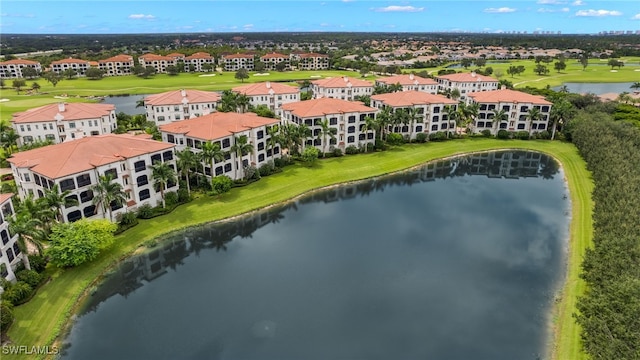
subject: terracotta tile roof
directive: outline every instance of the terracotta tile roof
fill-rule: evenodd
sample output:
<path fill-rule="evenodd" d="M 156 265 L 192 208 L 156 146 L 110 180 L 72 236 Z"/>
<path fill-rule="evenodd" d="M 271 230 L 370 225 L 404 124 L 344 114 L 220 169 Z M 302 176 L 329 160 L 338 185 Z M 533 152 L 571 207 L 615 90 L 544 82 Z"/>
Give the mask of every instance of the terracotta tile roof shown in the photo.
<path fill-rule="evenodd" d="M 209 53 L 201 52 L 197 52 L 185 58 L 185 59 L 189 60 L 194 59 L 211 59 L 212 57 Z"/>
<path fill-rule="evenodd" d="M 9 65 L 13 64 L 18 65 L 36 65 L 41 64 L 38 62 L 29 60 L 21 59 L 12 59 L 14 60 L 3 61 L 5 62 L 0 62 L 0 65 Z"/>
<path fill-rule="evenodd" d="M 147 96 L 144 100 L 145 105 L 152 105 L 156 106 L 161 105 L 180 105 L 185 97 L 182 93 L 183 90 L 176 90 Z M 184 90 L 187 99 L 190 104 L 201 103 L 208 103 L 220 101 L 220 95 L 215 92 L 196 90 Z"/>
<path fill-rule="evenodd" d="M 175 134 L 184 134 L 190 137 L 205 140 L 203 141 L 220 139 L 246 130 L 262 126 L 280 123 L 280 119 L 268 118 L 259 116 L 254 113 L 235 113 L 231 112 L 227 113 L 220 112 L 216 112 L 203 116 L 159 126 L 160 131 Z"/>
<path fill-rule="evenodd" d="M 141 59 L 145 61 L 155 61 L 153 60 L 160 61 L 173 61 L 174 59 L 173 57 L 157 55 L 158 54 L 152 54 L 148 53 L 150 54 L 145 54 L 140 56 L 139 59 Z"/>
<path fill-rule="evenodd" d="M 538 96 L 514 90 L 506 89 L 498 90 L 468 93 L 467 96 L 479 103 L 497 103 L 501 102 L 516 103 L 530 103 L 542 105 L 552 105 L 550 101 L 545 100 L 543 96 Z"/>
<path fill-rule="evenodd" d="M 299 55 L 301 56 L 299 57 L 304 58 L 315 58 L 319 57 L 324 58 L 328 58 L 329 56 L 325 54 L 313 53 L 303 53 Z"/>
<path fill-rule="evenodd" d="M 11 198 L 14 194 L 10 193 L 0 193 L 0 204 L 2 204 L 4 203 Z"/>
<path fill-rule="evenodd" d="M 247 58 L 252 59 L 253 57 L 253 55 L 251 54 L 241 54 L 237 53 L 239 54 L 234 54 L 226 55 L 225 54 L 224 59 L 244 58 Z"/>
<path fill-rule="evenodd" d="M 99 66 L 99 62 L 95 61 L 89 61 L 89 65 L 92 66 L 97 67 Z"/>
<path fill-rule="evenodd" d="M 426 104 L 457 104 L 457 101 L 443 97 L 445 96 L 431 94 L 415 90 L 410 91 L 401 91 L 392 93 L 380 94 L 371 96 L 371 100 L 381 101 L 385 104 L 393 107 L 408 106 Z"/>
<path fill-rule="evenodd" d="M 473 72 L 471 73 L 460 73 L 445 75 L 437 76 L 437 78 L 442 79 L 458 82 L 477 82 L 481 81 L 486 82 L 498 82 L 498 80 L 494 78 L 487 76 L 481 75 Z"/>
<path fill-rule="evenodd" d="M 87 119 L 96 119 L 108 115 L 111 111 L 115 110 L 115 105 L 111 104 L 76 103 L 64 103 L 64 111 L 60 112 L 59 108 L 60 104 L 55 103 L 36 108 L 30 109 L 20 113 L 16 113 L 10 121 L 14 123 L 28 123 L 48 121 L 54 121 L 57 114 L 60 113 L 63 117 L 62 121 L 71 121 Z"/>
<path fill-rule="evenodd" d="M 166 55 L 167 57 L 176 58 L 184 58 L 185 56 L 184 54 L 180 53 L 171 53 Z"/>
<path fill-rule="evenodd" d="M 262 95 L 269 95 L 271 90 L 274 94 L 291 94 L 300 93 L 300 88 L 283 84 L 271 82 L 261 82 L 259 83 L 248 84 L 236 87 L 232 89 L 235 92 L 244 94 L 249 96 Z"/>
<path fill-rule="evenodd" d="M 58 64 L 67 64 L 74 63 L 83 64 L 87 64 L 90 62 L 87 60 L 78 59 L 72 58 L 69 58 L 65 59 L 54 61 L 51 62 L 51 65 Z"/>
<path fill-rule="evenodd" d="M 132 157 L 173 148 L 175 145 L 158 141 L 145 139 L 126 134 L 107 134 L 87 137 L 76 140 L 16 153 L 7 160 L 15 166 L 22 168 L 27 167 L 35 172 L 51 179 L 55 179 L 90 170 L 98 166 L 120 161 Z"/>
<path fill-rule="evenodd" d="M 101 60 L 99 60 L 99 63 L 120 62 L 133 62 L 133 57 L 128 55 L 122 54 L 105 59 Z"/>
<path fill-rule="evenodd" d="M 285 55 L 279 53 L 275 53 L 276 52 L 272 53 L 266 54 L 263 56 L 261 56 L 261 59 L 281 58 L 283 58 L 288 59 L 289 57 Z"/>
<path fill-rule="evenodd" d="M 402 74 L 404 75 L 399 75 L 381 78 L 375 80 L 384 83 L 388 85 L 391 85 L 399 83 L 404 86 L 417 85 L 437 85 L 437 82 L 434 80 L 429 78 L 425 78 L 412 74 Z"/>
<path fill-rule="evenodd" d="M 317 116 L 323 116 L 327 114 L 336 114 L 358 112 L 376 112 L 378 109 L 366 106 L 360 102 L 354 102 L 340 99 L 328 98 L 321 98 L 285 104 L 282 107 L 283 110 L 292 112 L 296 116 L 303 118 Z"/>
<path fill-rule="evenodd" d="M 352 87 L 373 87 L 373 84 L 371 82 L 354 78 L 346 77 L 337 77 L 318 80 L 312 81 L 311 83 L 321 87 L 330 88 L 343 88 L 348 87 L 348 84 L 351 84 Z"/>

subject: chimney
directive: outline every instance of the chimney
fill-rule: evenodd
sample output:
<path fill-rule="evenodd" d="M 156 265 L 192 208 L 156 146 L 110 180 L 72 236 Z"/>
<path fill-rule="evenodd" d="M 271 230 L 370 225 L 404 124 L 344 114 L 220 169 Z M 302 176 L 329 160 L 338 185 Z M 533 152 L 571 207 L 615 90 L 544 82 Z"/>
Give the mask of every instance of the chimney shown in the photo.
<path fill-rule="evenodd" d="M 187 96 L 186 91 L 187 90 L 181 89 L 181 95 L 182 97 L 186 97 Z"/>
<path fill-rule="evenodd" d="M 343 80 L 346 82 L 348 82 L 348 77 L 347 76 L 343 76 Z"/>
<path fill-rule="evenodd" d="M 409 76 L 409 79 L 413 80 L 414 79 L 414 75 L 412 72 Z"/>
<path fill-rule="evenodd" d="M 65 104 L 64 102 L 60 102 L 59 104 L 58 102 L 58 111 L 60 112 L 64 112 L 65 110 Z"/>
<path fill-rule="evenodd" d="M 476 73 L 473 71 L 472 70 L 471 75 L 472 77 L 476 77 Z"/>
<path fill-rule="evenodd" d="M 503 83 L 500 87 L 500 90 L 505 90 L 506 89 L 506 85 L 504 84 Z"/>
<path fill-rule="evenodd" d="M 266 84 L 266 88 L 270 89 L 271 87 L 270 81 L 267 81 Z"/>

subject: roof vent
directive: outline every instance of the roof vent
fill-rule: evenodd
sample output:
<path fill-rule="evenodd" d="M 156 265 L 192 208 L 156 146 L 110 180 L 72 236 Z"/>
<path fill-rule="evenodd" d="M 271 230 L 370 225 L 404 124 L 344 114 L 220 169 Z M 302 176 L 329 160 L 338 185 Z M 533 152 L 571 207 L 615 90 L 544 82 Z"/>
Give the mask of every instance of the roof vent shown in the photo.
<path fill-rule="evenodd" d="M 182 89 L 181 90 L 181 95 L 182 97 L 186 97 L 187 95 L 186 90 Z"/>
<path fill-rule="evenodd" d="M 476 74 L 473 70 L 471 73 L 471 77 L 476 77 Z"/>
<path fill-rule="evenodd" d="M 412 73 L 410 74 L 409 75 L 409 79 L 413 80 L 414 78 L 414 74 Z"/>
<path fill-rule="evenodd" d="M 269 88 L 270 90 L 271 86 L 270 81 L 267 81 L 266 84 L 266 88 Z"/>
<path fill-rule="evenodd" d="M 60 102 L 59 104 L 58 102 L 58 111 L 60 112 L 64 112 L 65 110 L 65 104 L 64 102 Z"/>

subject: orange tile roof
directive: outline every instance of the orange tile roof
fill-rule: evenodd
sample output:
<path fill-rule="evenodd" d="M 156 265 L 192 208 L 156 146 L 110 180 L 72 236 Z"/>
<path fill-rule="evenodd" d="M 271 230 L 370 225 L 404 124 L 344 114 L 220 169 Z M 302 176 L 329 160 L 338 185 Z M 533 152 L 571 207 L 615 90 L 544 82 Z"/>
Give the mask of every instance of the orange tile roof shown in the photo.
<path fill-rule="evenodd" d="M 0 204 L 2 204 L 4 203 L 11 198 L 14 194 L 10 193 L 0 193 Z"/>
<path fill-rule="evenodd" d="M 169 133 L 180 134 L 184 134 L 190 137 L 205 140 L 203 141 L 220 139 L 246 130 L 262 126 L 280 123 L 280 119 L 268 118 L 259 116 L 254 113 L 236 113 L 230 112 L 226 113 L 220 112 L 217 112 L 195 118 L 175 122 L 168 124 L 159 126 L 160 131 Z"/>
<path fill-rule="evenodd" d="M 149 54 L 146 54 L 139 56 L 139 59 L 143 59 L 145 61 L 151 61 L 158 60 L 163 61 L 161 60 L 168 61 L 172 61 L 175 59 L 174 58 L 167 56 L 163 56 L 155 54 L 147 53 Z"/>
<path fill-rule="evenodd" d="M 404 86 L 419 85 L 437 85 L 437 82 L 435 80 L 428 78 L 424 78 L 416 75 L 410 74 L 402 74 L 404 75 L 399 75 L 381 78 L 377 79 L 377 81 L 390 85 L 396 84 L 398 83 Z"/>
<path fill-rule="evenodd" d="M 171 53 L 166 55 L 167 57 L 176 58 L 181 58 L 185 57 L 185 55 L 181 53 Z"/>
<path fill-rule="evenodd" d="M 241 54 L 237 53 L 239 54 L 234 54 L 226 55 L 225 54 L 224 59 L 245 58 L 253 58 L 253 55 L 251 54 Z"/>
<path fill-rule="evenodd" d="M 302 118 L 317 116 L 323 116 L 329 114 L 336 114 L 358 112 L 376 112 L 378 109 L 366 106 L 360 102 L 354 102 L 340 99 L 328 98 L 321 98 L 285 104 L 281 107 L 284 111 L 290 111 L 295 115 Z"/>
<path fill-rule="evenodd" d="M 276 52 L 272 53 L 266 54 L 265 55 L 260 58 L 262 59 L 279 58 L 290 58 L 287 56 L 279 53 L 275 53 Z"/>
<path fill-rule="evenodd" d="M 371 100 L 381 101 L 385 104 L 389 106 L 395 107 L 428 104 L 457 104 L 458 102 L 440 95 L 436 95 L 414 90 L 410 91 L 401 91 L 392 93 L 380 94 L 371 96 Z"/>
<path fill-rule="evenodd" d="M 182 90 L 171 91 L 147 96 L 144 100 L 145 105 L 152 105 L 156 106 L 161 105 L 181 105 L 183 99 Z M 215 92 L 196 90 L 185 90 L 187 100 L 190 104 L 201 103 L 208 103 L 220 101 L 220 95 Z"/>
<path fill-rule="evenodd" d="M 185 58 L 185 59 L 189 60 L 194 59 L 209 59 L 213 57 L 208 53 L 202 52 L 197 52 Z"/>
<path fill-rule="evenodd" d="M 249 96 L 262 95 L 268 95 L 272 90 L 274 94 L 292 94 L 299 93 L 300 89 L 297 87 L 287 85 L 273 82 L 262 82 L 260 83 L 248 84 L 236 87 L 232 89 L 235 92 L 244 94 Z"/>
<path fill-rule="evenodd" d="M 12 64 L 21 65 L 36 65 L 41 64 L 38 62 L 29 60 L 21 59 L 12 59 L 14 60 L 3 61 L 5 62 L 0 62 L 0 65 L 8 65 Z"/>
<path fill-rule="evenodd" d="M 99 63 L 120 62 L 131 62 L 133 61 L 133 57 L 128 55 L 122 54 L 105 59 L 101 60 L 99 60 Z"/>
<path fill-rule="evenodd" d="M 48 146 L 22 152 L 15 153 L 8 161 L 17 167 L 22 168 L 28 167 L 35 172 L 51 179 L 55 179 L 90 170 L 98 166 L 112 163 L 145 154 L 170 149 L 176 145 L 158 141 L 145 139 L 127 134 L 107 134 L 87 137 L 76 140 Z"/>
<path fill-rule="evenodd" d="M 51 65 L 58 64 L 65 64 L 74 63 L 83 64 L 87 64 L 90 62 L 87 60 L 78 59 L 72 58 L 69 58 L 65 59 L 54 61 L 51 62 Z"/>
<path fill-rule="evenodd" d="M 55 103 L 31 109 L 19 113 L 15 113 L 10 121 L 14 123 L 28 123 L 50 121 L 54 121 L 57 114 L 60 113 L 63 117 L 62 121 L 71 121 L 87 119 L 96 119 L 108 115 L 111 111 L 115 110 L 115 105 L 111 104 L 76 103 L 64 103 L 64 111 L 59 112 L 59 104 Z"/>
<path fill-rule="evenodd" d="M 313 58 L 317 57 L 328 58 L 329 56 L 325 54 L 313 53 L 304 53 L 299 55 L 301 56 L 299 57 L 304 58 Z"/>
<path fill-rule="evenodd" d="M 96 67 L 99 66 L 99 62 L 95 61 L 89 61 L 89 65 L 92 66 Z"/>
<path fill-rule="evenodd" d="M 321 87 L 330 88 L 343 88 L 347 87 L 349 83 L 354 87 L 373 87 L 373 84 L 371 82 L 354 78 L 349 77 L 345 76 L 343 77 L 337 77 L 318 80 L 312 81 L 311 83 Z"/>
<path fill-rule="evenodd" d="M 530 103 L 544 105 L 552 105 L 552 103 L 544 99 L 544 97 L 530 94 L 514 90 L 506 89 L 468 93 L 467 96 L 479 103 L 497 103 L 501 102 L 516 103 Z"/>
<path fill-rule="evenodd" d="M 437 78 L 442 79 L 458 82 L 476 82 L 480 81 L 489 82 L 498 82 L 498 80 L 494 78 L 487 76 L 482 75 L 475 73 L 457 73 L 453 74 L 437 76 Z"/>

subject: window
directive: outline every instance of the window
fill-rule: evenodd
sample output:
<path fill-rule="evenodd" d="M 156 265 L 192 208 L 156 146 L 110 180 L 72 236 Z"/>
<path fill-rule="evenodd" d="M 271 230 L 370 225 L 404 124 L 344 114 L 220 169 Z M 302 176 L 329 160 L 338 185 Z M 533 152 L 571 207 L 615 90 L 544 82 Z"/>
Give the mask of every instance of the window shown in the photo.
<path fill-rule="evenodd" d="M 70 122 L 69 125 L 70 128 L 76 128 L 75 123 L 76 122 Z"/>
<path fill-rule="evenodd" d="M 75 189 L 75 183 L 72 177 L 68 179 L 65 179 L 60 181 L 60 188 L 61 192 L 63 192 L 67 190 L 71 190 Z"/>
<path fill-rule="evenodd" d="M 257 149 L 260 151 L 260 150 L 264 150 L 264 142 L 259 142 L 261 143 L 258 143 Z"/>
<path fill-rule="evenodd" d="M 231 171 L 232 169 L 232 167 L 230 163 L 228 163 L 224 165 L 224 172 L 226 173 Z"/>
<path fill-rule="evenodd" d="M 146 165 L 144 160 L 141 160 L 134 163 L 135 172 L 139 172 L 144 170 L 146 169 Z"/>
<path fill-rule="evenodd" d="M 109 169 L 105 171 L 104 175 L 110 177 L 112 179 L 116 179 L 118 178 L 118 174 L 116 169 Z"/>
<path fill-rule="evenodd" d="M 117 203 L 115 200 L 111 202 L 110 205 L 111 210 L 114 211 L 123 207 L 123 202 Z"/>
<path fill-rule="evenodd" d="M 86 207 L 83 210 L 84 217 L 87 218 L 95 215 L 96 211 L 96 206 L 94 205 L 90 205 Z"/>
<path fill-rule="evenodd" d="M 437 131 L 438 129 L 438 125 L 432 125 L 431 130 L 432 131 Z"/>
<path fill-rule="evenodd" d="M 439 120 L 439 116 L 433 116 L 432 121 L 434 122 L 438 122 Z"/>
<path fill-rule="evenodd" d="M 148 184 L 148 177 L 146 175 L 142 175 L 142 176 L 137 177 L 137 186 L 143 186 Z"/>
<path fill-rule="evenodd" d="M 215 175 L 217 176 L 222 174 L 223 172 L 223 167 L 221 166 L 217 166 L 219 167 L 216 167 L 215 171 Z"/>
<path fill-rule="evenodd" d="M 15 251 L 16 256 L 20 254 L 21 252 L 21 251 L 19 247 L 18 243 L 14 243 L 13 247 L 14 253 Z"/>
<path fill-rule="evenodd" d="M 433 113 L 438 113 L 440 112 L 440 108 L 441 107 L 437 106 L 433 108 Z"/>
<path fill-rule="evenodd" d="M 263 154 L 259 154 L 258 159 L 259 162 L 263 162 L 265 159 L 265 155 Z"/>
<path fill-rule="evenodd" d="M 65 198 L 65 204 L 75 204 L 71 206 L 76 206 L 78 203 L 78 196 L 76 195 L 70 195 Z M 64 206 L 67 207 L 71 207 L 69 206 Z"/>
<path fill-rule="evenodd" d="M 193 140 L 189 138 L 187 138 L 187 146 L 189 147 L 193 147 Z"/>
<path fill-rule="evenodd" d="M 165 116 L 159 116 L 157 117 L 158 121 L 164 121 L 165 120 Z"/>
<path fill-rule="evenodd" d="M 337 125 L 337 118 L 333 117 L 329 119 L 330 123 L 330 125 Z"/>
<path fill-rule="evenodd" d="M 528 110 L 528 106 L 521 106 L 520 111 L 521 112 L 527 112 Z"/>
<path fill-rule="evenodd" d="M 78 188 L 90 185 L 91 183 L 91 178 L 89 174 L 83 174 L 76 177 Z"/>
<path fill-rule="evenodd" d="M 93 193 L 91 190 L 87 190 L 80 193 L 80 202 L 83 203 L 87 202 L 92 200 L 94 196 L 93 197 Z"/>
<path fill-rule="evenodd" d="M 165 151 L 163 154 L 163 158 L 165 162 L 173 159 L 173 152 L 169 150 L 170 151 Z"/>
<path fill-rule="evenodd" d="M 510 111 L 510 106 L 506 105 L 505 104 L 502 108 L 503 111 L 508 112 Z"/>
<path fill-rule="evenodd" d="M 171 143 L 175 143 L 175 139 L 174 135 L 168 134 L 167 137 L 167 142 Z"/>
<path fill-rule="evenodd" d="M 350 136 L 347 138 L 347 142 L 349 143 L 353 143 L 355 141 L 355 137 L 354 136 Z"/>
<path fill-rule="evenodd" d="M 82 214 L 80 210 L 75 210 L 67 215 L 67 220 L 70 222 L 74 222 L 81 219 L 82 218 Z"/>
<path fill-rule="evenodd" d="M 228 138 L 222 140 L 222 148 L 226 148 L 230 147 L 230 139 Z"/>
<path fill-rule="evenodd" d="M 549 106 L 542 106 L 541 111 L 542 112 L 548 112 L 549 110 Z"/>
<path fill-rule="evenodd" d="M 15 257 L 11 248 L 8 248 L 6 252 L 7 254 L 7 256 L 9 260 L 9 262 L 13 261 L 15 258 Z"/>
<path fill-rule="evenodd" d="M 46 134 L 45 137 L 46 140 L 50 141 L 54 141 L 55 139 L 55 135 L 51 134 Z"/>
<path fill-rule="evenodd" d="M 1 236 L 3 245 L 6 245 L 9 241 L 9 236 L 7 231 L 6 230 L 2 230 L 0 233 L 0 238 Z"/>
<path fill-rule="evenodd" d="M 348 123 L 354 123 L 356 120 L 356 116 L 349 116 L 348 119 Z"/>
<path fill-rule="evenodd" d="M 546 128 L 546 124 L 542 123 L 540 124 L 538 124 L 538 130 L 544 130 Z"/>
<path fill-rule="evenodd" d="M 149 189 L 146 189 L 139 192 L 139 198 L 141 201 L 150 198 L 150 193 Z"/>
<path fill-rule="evenodd" d="M 257 132 L 257 139 L 262 139 L 264 136 L 264 131 L 261 130 Z"/>
<path fill-rule="evenodd" d="M 354 133 L 355 131 L 355 126 L 349 126 L 348 129 L 348 133 Z"/>
<path fill-rule="evenodd" d="M 517 125 L 517 129 L 520 130 L 526 129 L 525 128 L 525 124 L 523 123 L 521 123 Z"/>

